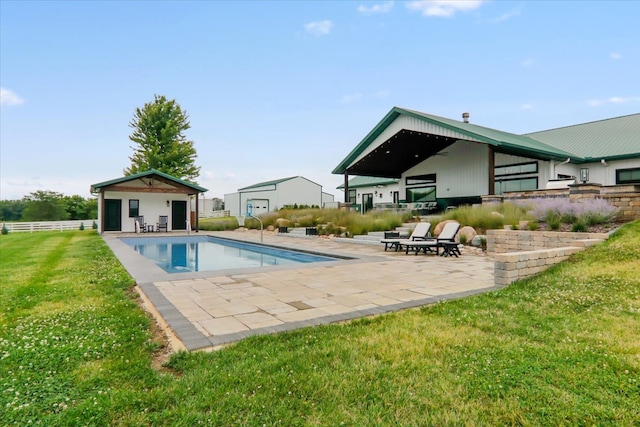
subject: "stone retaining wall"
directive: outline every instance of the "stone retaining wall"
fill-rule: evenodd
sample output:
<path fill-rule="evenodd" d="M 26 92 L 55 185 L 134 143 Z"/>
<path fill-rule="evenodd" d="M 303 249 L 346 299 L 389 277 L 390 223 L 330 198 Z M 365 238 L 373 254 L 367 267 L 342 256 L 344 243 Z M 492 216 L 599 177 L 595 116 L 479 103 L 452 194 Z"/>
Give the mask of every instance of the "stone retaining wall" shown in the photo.
<path fill-rule="evenodd" d="M 596 240 L 600 241 L 608 239 L 608 233 L 556 232 L 558 231 L 535 231 L 513 230 L 487 230 L 487 255 L 492 256 L 502 253 L 517 252 L 573 246 L 575 241 L 586 240 Z"/>
<path fill-rule="evenodd" d="M 566 260 L 569 256 L 604 240 L 608 239 L 608 233 L 589 233 L 537 231 L 497 230 L 487 230 L 487 254 L 494 257 L 494 279 L 496 285 L 507 285 L 515 281 L 535 275 L 562 261 Z"/>
<path fill-rule="evenodd" d="M 496 285 L 507 285 L 515 281 L 529 277 L 539 273 L 560 262 L 565 260 L 571 255 L 581 250 L 579 247 L 565 247 L 559 248 L 537 250 L 518 252 L 495 254 L 494 279 Z"/>

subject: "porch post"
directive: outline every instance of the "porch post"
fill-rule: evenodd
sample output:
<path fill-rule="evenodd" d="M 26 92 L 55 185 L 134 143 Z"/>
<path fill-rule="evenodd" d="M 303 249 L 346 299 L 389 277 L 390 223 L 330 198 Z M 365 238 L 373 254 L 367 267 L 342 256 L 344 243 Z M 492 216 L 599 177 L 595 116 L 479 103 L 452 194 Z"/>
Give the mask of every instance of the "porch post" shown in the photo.
<path fill-rule="evenodd" d="M 344 187 L 345 191 L 344 200 L 345 203 L 349 203 L 349 194 L 348 177 L 348 173 L 349 172 L 345 171 L 344 176 Z"/>
<path fill-rule="evenodd" d="M 98 220 L 99 226 L 99 231 L 101 235 L 104 234 L 105 211 L 104 193 L 104 189 L 100 189 L 100 203 L 99 222 Z"/>
<path fill-rule="evenodd" d="M 199 197 L 200 193 L 196 193 L 195 197 L 196 213 L 195 224 L 195 228 L 196 234 L 199 230 Z"/>
<path fill-rule="evenodd" d="M 495 195 L 495 157 L 494 148 L 491 144 L 487 144 L 488 150 L 488 190 L 488 195 Z"/>

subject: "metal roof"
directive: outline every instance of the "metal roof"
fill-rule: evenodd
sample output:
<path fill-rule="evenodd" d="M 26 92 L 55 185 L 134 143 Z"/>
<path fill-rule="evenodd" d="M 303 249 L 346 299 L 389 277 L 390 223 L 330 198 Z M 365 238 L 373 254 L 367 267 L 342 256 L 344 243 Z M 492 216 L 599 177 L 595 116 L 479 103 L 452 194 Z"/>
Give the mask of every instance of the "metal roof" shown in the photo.
<path fill-rule="evenodd" d="M 608 160 L 636 157 L 640 156 L 640 113 L 631 115 L 586 123 L 527 134 L 527 136 L 548 144 L 573 153 L 587 161 L 603 159 Z"/>
<path fill-rule="evenodd" d="M 564 159 L 574 154 L 524 135 L 518 135 L 469 123 L 462 122 L 395 106 L 354 149 L 348 154 L 331 173 L 338 174 L 348 173 L 360 175 L 399 178 L 404 171 L 428 158 L 457 141 L 463 139 L 491 145 L 499 152 L 542 159 Z M 410 129 L 403 129 L 382 143 L 374 150 L 358 161 L 356 161 L 393 122 L 402 114 L 441 128 L 440 132 L 423 133 Z M 456 136 L 451 137 L 452 131 Z"/>
<path fill-rule="evenodd" d="M 396 179 L 382 178 L 376 177 L 360 176 L 356 176 L 348 180 L 348 188 L 353 188 L 366 187 L 380 185 L 391 185 L 398 184 L 399 181 Z M 344 189 L 344 183 L 335 188 L 340 189 Z"/>
<path fill-rule="evenodd" d="M 157 176 L 178 184 L 188 187 L 198 192 L 207 192 L 208 189 L 199 186 L 154 169 L 152 169 L 147 171 L 129 175 L 119 178 L 91 185 L 91 191 L 92 193 L 101 188 L 125 182 L 132 181 L 142 178 L 152 176 Z"/>
<path fill-rule="evenodd" d="M 317 185 L 320 185 L 308 179 L 301 176 L 292 176 L 294 177 L 290 177 L 267 181 L 255 184 L 245 187 L 238 189 L 238 192 L 246 190 L 254 189 L 266 186 L 274 185 L 297 178 L 305 179 L 305 180 Z"/>

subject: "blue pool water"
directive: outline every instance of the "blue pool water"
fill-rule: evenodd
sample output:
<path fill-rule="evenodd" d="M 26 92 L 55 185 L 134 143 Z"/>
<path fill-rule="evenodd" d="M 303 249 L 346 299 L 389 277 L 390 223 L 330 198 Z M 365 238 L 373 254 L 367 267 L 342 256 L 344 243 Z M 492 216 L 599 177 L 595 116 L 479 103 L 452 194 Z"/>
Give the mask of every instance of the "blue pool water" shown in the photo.
<path fill-rule="evenodd" d="M 153 261 L 164 270 L 169 273 L 179 273 L 280 265 L 329 261 L 335 261 L 335 258 L 247 243 L 234 241 L 207 236 L 177 236 L 175 237 L 152 237 L 120 238 L 123 242 L 127 244 L 140 254 Z"/>

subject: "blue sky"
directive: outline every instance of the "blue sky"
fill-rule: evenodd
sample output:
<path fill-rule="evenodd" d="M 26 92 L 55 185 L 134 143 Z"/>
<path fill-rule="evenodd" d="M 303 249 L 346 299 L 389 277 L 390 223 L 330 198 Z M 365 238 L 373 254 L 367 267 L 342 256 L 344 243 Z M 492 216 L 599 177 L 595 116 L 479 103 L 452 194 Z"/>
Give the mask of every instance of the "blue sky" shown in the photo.
<path fill-rule="evenodd" d="M 152 101 L 155 93 L 176 100 L 190 117 L 191 128 L 185 135 L 195 142 L 201 174 L 198 184 L 210 190 L 206 197 L 219 197 L 258 182 L 299 175 L 321 184 L 324 190 L 341 199 L 343 177 L 330 172 L 395 105 L 455 119 L 467 110 L 473 123 L 518 134 L 640 112 L 640 1 L 528 2 L 496 1 L 410 1 L 406 2 L 218 1 L 0 1 L 0 199 L 17 199 L 38 189 L 88 197 L 90 184 L 120 177 L 132 154 L 129 123 L 136 108 Z"/>

